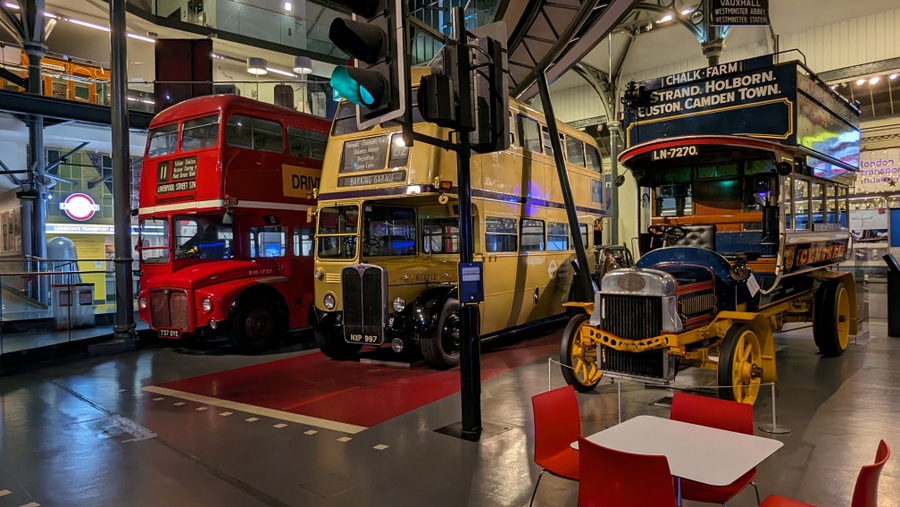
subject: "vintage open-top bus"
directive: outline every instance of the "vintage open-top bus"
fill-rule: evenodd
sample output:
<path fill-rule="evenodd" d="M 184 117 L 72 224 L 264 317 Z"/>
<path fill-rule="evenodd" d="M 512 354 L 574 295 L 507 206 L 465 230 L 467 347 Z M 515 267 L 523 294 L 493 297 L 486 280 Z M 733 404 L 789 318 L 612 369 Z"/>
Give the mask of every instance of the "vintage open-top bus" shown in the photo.
<path fill-rule="evenodd" d="M 403 143 L 399 124 L 387 124 L 359 132 L 353 105 L 345 101 L 338 110 L 329 140 L 318 197 L 315 273 L 315 307 L 309 321 L 314 322 L 318 347 L 331 358 L 354 356 L 363 345 L 391 344 L 394 352 L 417 346 L 430 366 L 447 369 L 459 361 L 457 278 L 458 248 L 457 162 L 455 153 L 422 143 L 407 148 Z M 574 275 L 571 233 L 581 234 L 586 246 L 592 246 L 594 223 L 603 217 L 603 183 L 598 146 L 590 136 L 560 124 L 561 138 L 578 213 L 580 230 L 570 231 L 544 116 L 513 101 L 510 110 L 512 137 L 508 150 L 471 157 L 471 181 L 474 216 L 474 258 L 484 264 L 484 300 L 480 307 L 480 334 L 484 336 L 564 313 Z M 416 117 L 414 130 L 439 138 L 447 138 L 447 130 Z"/>
<path fill-rule="evenodd" d="M 312 299 L 313 228 L 306 222 L 307 209 L 315 204 L 311 193 L 318 184 L 329 124 L 328 120 L 231 94 L 193 98 L 164 110 L 152 120 L 142 172 L 139 200 L 140 270 L 139 314 L 160 337 L 172 339 L 225 332 L 242 351 L 262 350 L 281 338 L 289 329 L 305 328 Z"/>
<path fill-rule="evenodd" d="M 641 256 L 634 269 L 615 270 L 605 276 L 592 304 L 583 305 L 587 313 L 574 317 L 564 332 L 561 347 L 562 371 L 568 382 L 583 391 L 593 389 L 603 372 L 653 382 L 672 382 L 680 366 L 695 365 L 717 370 L 721 397 L 753 403 L 761 382 L 776 380 L 773 333 L 789 322 L 812 322 L 817 346 L 825 357 L 842 354 L 856 328 L 856 293 L 853 276 L 834 269 L 848 253 L 847 205 L 848 187 L 854 181 L 859 161 L 858 110 L 831 90 L 799 62 L 774 63 L 772 55 L 659 78 L 629 88 L 625 127 L 629 146 L 619 160 L 632 171 L 640 189 L 641 221 L 648 231 L 640 235 Z"/>

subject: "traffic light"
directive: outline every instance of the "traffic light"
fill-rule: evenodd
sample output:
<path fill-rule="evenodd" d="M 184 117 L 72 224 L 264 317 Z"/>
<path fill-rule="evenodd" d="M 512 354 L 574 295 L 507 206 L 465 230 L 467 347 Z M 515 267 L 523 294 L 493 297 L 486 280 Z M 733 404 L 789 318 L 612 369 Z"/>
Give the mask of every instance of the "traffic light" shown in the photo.
<path fill-rule="evenodd" d="M 338 0 L 337 2 L 353 12 L 353 19 L 336 18 L 329 28 L 329 39 L 339 48 L 355 59 L 356 66 L 338 66 L 332 74 L 331 85 L 340 95 L 357 105 L 357 122 L 362 129 L 400 117 L 405 113 L 407 105 L 406 37 L 403 25 L 403 0 Z"/>

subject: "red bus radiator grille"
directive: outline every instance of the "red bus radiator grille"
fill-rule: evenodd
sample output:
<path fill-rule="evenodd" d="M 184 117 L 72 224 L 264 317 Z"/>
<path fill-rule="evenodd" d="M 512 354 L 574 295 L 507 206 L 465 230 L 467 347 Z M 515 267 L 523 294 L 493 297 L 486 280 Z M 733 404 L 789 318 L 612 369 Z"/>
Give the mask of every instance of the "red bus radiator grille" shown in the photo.
<path fill-rule="evenodd" d="M 186 292 L 181 290 L 167 290 L 150 291 L 150 298 L 151 323 L 154 328 L 163 328 L 187 330 L 189 326 L 188 298 Z"/>

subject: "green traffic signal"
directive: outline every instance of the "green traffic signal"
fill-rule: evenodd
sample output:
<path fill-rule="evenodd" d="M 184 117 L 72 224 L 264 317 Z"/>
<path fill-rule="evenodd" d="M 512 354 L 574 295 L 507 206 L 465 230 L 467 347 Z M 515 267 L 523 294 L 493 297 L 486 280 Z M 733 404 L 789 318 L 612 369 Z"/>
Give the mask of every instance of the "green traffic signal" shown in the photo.
<path fill-rule="evenodd" d="M 337 66 L 331 76 L 330 83 L 333 89 L 343 97 L 353 103 L 366 108 L 380 107 L 386 97 L 387 84 L 383 75 L 377 72 L 353 67 Z"/>

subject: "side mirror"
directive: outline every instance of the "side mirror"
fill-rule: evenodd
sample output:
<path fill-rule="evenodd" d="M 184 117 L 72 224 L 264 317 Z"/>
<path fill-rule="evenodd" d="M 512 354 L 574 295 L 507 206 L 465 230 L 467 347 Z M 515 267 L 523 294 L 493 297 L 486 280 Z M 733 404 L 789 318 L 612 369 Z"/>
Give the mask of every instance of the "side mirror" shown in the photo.
<path fill-rule="evenodd" d="M 616 187 L 620 187 L 625 183 L 625 179 L 624 175 L 618 175 L 615 181 L 615 185 Z"/>

